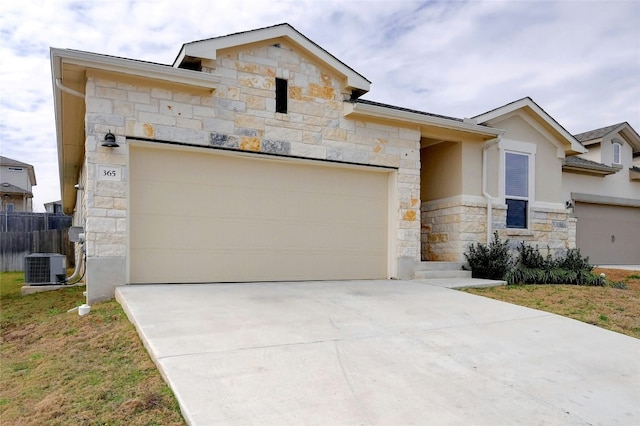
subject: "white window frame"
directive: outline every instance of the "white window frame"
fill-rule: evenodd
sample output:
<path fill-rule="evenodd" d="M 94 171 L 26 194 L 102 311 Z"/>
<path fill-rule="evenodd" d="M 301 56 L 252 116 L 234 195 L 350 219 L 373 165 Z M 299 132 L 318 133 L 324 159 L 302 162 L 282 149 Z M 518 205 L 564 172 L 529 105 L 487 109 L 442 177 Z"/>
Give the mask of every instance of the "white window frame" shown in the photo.
<path fill-rule="evenodd" d="M 502 139 L 499 144 L 499 153 L 500 157 L 499 168 L 499 191 L 501 202 L 506 205 L 506 199 L 523 199 L 527 201 L 527 222 L 525 228 L 507 228 L 510 229 L 516 229 L 529 230 L 531 225 L 531 217 L 532 207 L 536 201 L 535 194 L 535 169 L 536 171 L 535 156 L 537 149 L 536 144 L 508 139 Z M 517 154 L 528 155 L 528 198 L 506 196 L 506 152 Z"/>
<path fill-rule="evenodd" d="M 613 159 L 612 164 L 615 165 L 621 165 L 622 163 L 622 143 L 616 140 L 615 139 L 612 143 L 612 151 L 613 149 L 612 155 Z"/>

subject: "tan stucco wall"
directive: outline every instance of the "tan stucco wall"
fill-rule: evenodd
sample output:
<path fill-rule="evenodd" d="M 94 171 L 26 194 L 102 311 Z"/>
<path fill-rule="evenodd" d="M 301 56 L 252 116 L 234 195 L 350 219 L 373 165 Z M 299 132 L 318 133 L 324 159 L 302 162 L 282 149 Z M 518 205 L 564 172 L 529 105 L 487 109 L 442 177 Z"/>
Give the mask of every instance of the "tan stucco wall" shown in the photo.
<path fill-rule="evenodd" d="M 462 169 L 463 173 L 462 184 L 462 194 L 474 196 L 482 196 L 482 156 L 483 154 L 482 143 L 477 141 L 464 142 L 462 146 Z"/>
<path fill-rule="evenodd" d="M 562 174 L 562 158 L 558 158 L 558 150 L 557 146 L 534 128 L 525 120 L 518 115 L 513 115 L 505 119 L 492 122 L 491 126 L 506 130 L 504 139 L 533 144 L 536 146 L 535 163 L 535 194 L 530 194 L 535 201 L 549 203 L 564 203 L 561 186 Z M 489 181 L 493 190 L 494 182 L 504 178 L 497 175 L 499 168 L 489 167 Z M 497 158 L 492 149 L 492 162 Z"/>
<path fill-rule="evenodd" d="M 596 144 L 585 146 L 588 150 L 588 152 L 583 154 L 579 154 L 580 157 L 593 161 L 597 162 L 601 162 L 602 158 L 602 154 L 600 144 Z"/>
<path fill-rule="evenodd" d="M 499 181 L 500 175 L 499 171 L 500 167 L 500 150 L 497 145 L 493 145 L 487 149 L 487 191 L 490 196 L 497 199 L 500 195 L 500 190 Z"/>
<path fill-rule="evenodd" d="M 548 143 L 537 143 L 538 149 L 536 156 L 536 201 L 540 201 L 550 203 L 564 203 L 560 182 L 562 181 L 562 159 L 558 157 L 556 147 Z"/>
<path fill-rule="evenodd" d="M 462 175 L 462 143 L 454 142 L 444 142 L 432 145 L 421 149 L 421 161 L 422 167 L 421 178 L 423 183 L 421 187 L 421 198 L 423 202 L 454 196 L 462 193 L 463 184 Z"/>

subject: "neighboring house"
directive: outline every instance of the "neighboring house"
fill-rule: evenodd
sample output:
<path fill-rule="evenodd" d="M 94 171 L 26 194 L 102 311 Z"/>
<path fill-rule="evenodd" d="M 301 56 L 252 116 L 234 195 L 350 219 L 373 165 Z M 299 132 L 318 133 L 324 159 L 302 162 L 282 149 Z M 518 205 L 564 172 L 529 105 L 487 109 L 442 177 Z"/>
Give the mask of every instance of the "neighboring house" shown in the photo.
<path fill-rule="evenodd" d="M 5 212 L 29 212 L 33 211 L 32 200 L 33 196 L 32 187 L 36 185 L 36 179 L 34 169 L 32 165 L 2 156 L 0 156 L 0 189 L 1 209 Z"/>
<path fill-rule="evenodd" d="M 184 44 L 172 66 L 72 50 L 51 49 L 51 53 L 63 211 L 85 226 L 87 291 L 89 301 L 112 297 L 115 285 L 143 283 L 171 283 L 412 278 L 420 261 L 462 261 L 468 244 L 486 241 L 494 230 L 514 241 L 536 241 L 559 252 L 575 246 L 575 222 L 566 206 L 560 183 L 564 156 L 585 153 L 584 147 L 528 97 L 470 119 L 453 118 L 360 99 L 369 89 L 371 82 L 287 24 Z"/>
<path fill-rule="evenodd" d="M 51 202 L 44 204 L 45 210 L 48 213 L 62 213 L 63 209 L 62 208 L 62 204 L 61 200 L 57 201 Z"/>
<path fill-rule="evenodd" d="M 578 140 L 588 149 L 587 153 L 564 159 L 562 187 L 565 198 L 571 201 L 577 221 L 576 243 L 584 255 L 589 256 L 591 262 L 597 264 L 640 264 L 640 168 L 634 165 L 634 160 L 640 152 L 640 135 L 627 123 L 625 122 L 575 135 Z"/>

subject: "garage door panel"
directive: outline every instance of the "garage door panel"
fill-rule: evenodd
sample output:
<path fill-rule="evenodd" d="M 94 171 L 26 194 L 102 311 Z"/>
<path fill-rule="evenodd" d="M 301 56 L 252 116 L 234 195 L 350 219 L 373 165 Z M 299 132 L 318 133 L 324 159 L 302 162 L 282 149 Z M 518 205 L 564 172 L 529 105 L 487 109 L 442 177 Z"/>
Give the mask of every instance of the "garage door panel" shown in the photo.
<path fill-rule="evenodd" d="M 184 151 L 131 146 L 130 222 L 131 226 L 130 281 L 135 283 L 160 282 L 270 281 L 280 280 L 386 278 L 388 251 L 388 172 L 305 163 L 297 161 L 275 161 L 204 152 Z"/>
<path fill-rule="evenodd" d="M 640 208 L 628 206 L 619 206 L 576 202 L 574 214 L 577 218 L 576 233 L 576 244 L 583 255 L 588 256 L 591 263 L 596 264 L 640 264 Z"/>
<path fill-rule="evenodd" d="M 382 255 L 386 253 L 354 252 L 350 253 L 346 252 L 337 260 L 333 251 L 318 250 L 302 254 L 296 250 L 281 252 L 279 256 L 270 256 L 271 250 L 246 250 L 195 251 L 179 250 L 164 260 L 162 265 L 155 263 L 160 258 L 165 255 L 165 251 L 142 251 L 137 254 L 136 266 L 132 266 L 132 275 L 145 277 L 143 283 L 168 283 L 239 282 L 262 281 L 311 280 L 378 279 L 386 274 L 385 263 L 371 265 L 370 255 Z M 156 264 L 157 268 L 147 269 L 138 269 L 145 265 Z M 206 269 L 195 267 L 197 263 L 211 266 Z M 322 274 L 314 275 L 310 272 L 322 269 Z M 166 268 L 171 268 L 171 275 L 167 274 Z M 216 259 L 215 267 L 212 263 L 212 259 Z M 243 273 L 239 274 L 240 269 Z"/>

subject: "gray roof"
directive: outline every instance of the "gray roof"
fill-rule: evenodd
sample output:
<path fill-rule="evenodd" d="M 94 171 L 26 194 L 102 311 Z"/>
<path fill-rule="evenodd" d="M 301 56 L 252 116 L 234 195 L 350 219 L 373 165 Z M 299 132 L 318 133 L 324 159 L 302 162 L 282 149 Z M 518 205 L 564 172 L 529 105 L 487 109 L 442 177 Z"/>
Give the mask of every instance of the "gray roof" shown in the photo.
<path fill-rule="evenodd" d="M 626 123 L 623 122 L 608 126 L 578 134 L 574 135 L 575 138 L 581 142 L 585 142 L 596 139 L 601 138 L 614 130 L 619 127 Z"/>
<path fill-rule="evenodd" d="M 7 166 L 29 167 L 33 167 L 32 165 L 25 163 L 9 158 L 8 157 L 0 156 L 0 165 Z"/>
<path fill-rule="evenodd" d="M 360 104 L 364 104 L 376 106 L 408 112 L 427 116 L 452 120 L 460 122 L 464 121 L 463 119 L 447 116 L 436 114 L 426 112 L 392 105 L 367 100 L 363 99 L 356 99 L 355 102 Z"/>
<path fill-rule="evenodd" d="M 4 182 L 4 183 L 0 184 L 0 192 L 10 194 L 25 194 L 28 196 L 32 196 L 32 193 L 26 190 L 16 186 L 15 185 Z"/>
<path fill-rule="evenodd" d="M 586 159 L 578 156 L 570 156 L 564 158 L 562 162 L 563 169 L 580 169 L 586 171 L 591 171 L 606 175 L 616 173 L 619 169 L 614 167 L 608 166 L 604 164 Z"/>

